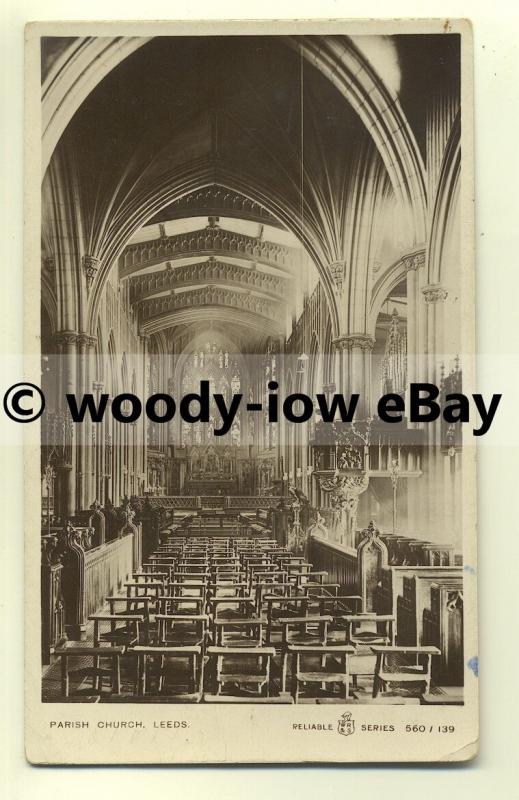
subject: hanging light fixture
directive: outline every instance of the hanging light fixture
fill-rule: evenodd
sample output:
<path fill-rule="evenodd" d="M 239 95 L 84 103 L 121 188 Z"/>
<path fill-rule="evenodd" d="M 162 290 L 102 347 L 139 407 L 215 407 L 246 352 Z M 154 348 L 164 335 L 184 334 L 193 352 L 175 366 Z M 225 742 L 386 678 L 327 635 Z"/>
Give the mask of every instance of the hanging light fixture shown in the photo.
<path fill-rule="evenodd" d="M 304 352 L 298 356 L 298 359 L 296 372 L 299 374 L 303 374 L 306 370 L 307 363 L 309 360 L 309 356 Z"/>
<path fill-rule="evenodd" d="M 300 208 L 301 242 L 303 241 L 304 219 L 304 166 L 303 162 L 304 142 L 304 113 L 303 109 L 304 105 L 304 65 L 302 47 L 300 53 L 300 103 L 301 125 L 300 136 L 301 134 L 300 173 Z M 297 374 L 305 374 L 309 357 L 304 351 L 298 357 L 297 366 L 296 370 Z M 307 305 L 304 300 L 302 315 L 302 346 L 305 347 L 306 333 L 306 321 Z M 301 265 L 302 271 L 305 266 L 302 261 Z"/>

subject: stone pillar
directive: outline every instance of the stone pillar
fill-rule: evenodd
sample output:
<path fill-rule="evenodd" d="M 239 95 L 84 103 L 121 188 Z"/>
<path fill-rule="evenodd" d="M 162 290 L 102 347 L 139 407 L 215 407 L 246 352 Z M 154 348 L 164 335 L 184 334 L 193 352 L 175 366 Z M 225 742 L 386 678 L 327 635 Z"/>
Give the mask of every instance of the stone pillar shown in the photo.
<path fill-rule="evenodd" d="M 424 488 L 427 494 L 427 502 L 422 504 L 423 513 L 429 514 L 426 521 L 427 535 L 436 542 L 451 540 L 451 533 L 448 529 L 448 521 L 450 514 L 445 507 L 446 499 L 444 491 L 444 474 L 443 455 L 441 451 L 441 423 L 438 419 L 437 422 L 425 424 L 425 435 L 426 448 L 423 468 L 425 475 Z M 439 387 L 440 363 L 444 356 L 443 334 L 445 301 L 448 295 L 446 290 L 438 285 L 428 285 L 422 289 L 425 305 L 425 314 L 427 335 L 425 347 L 427 375 L 425 380 Z"/>
<path fill-rule="evenodd" d="M 69 411 L 65 396 L 67 394 L 77 394 L 77 354 L 78 334 L 73 331 L 64 331 L 57 334 L 57 341 L 61 351 L 60 365 L 61 379 L 61 391 L 58 400 L 59 406 L 65 415 L 69 417 Z M 77 508 L 76 497 L 76 484 L 75 477 L 77 469 L 77 457 L 78 425 L 72 425 L 72 443 L 70 457 L 70 464 L 66 464 L 59 467 L 57 478 L 59 501 L 59 513 L 65 519 L 73 516 Z"/>
<path fill-rule="evenodd" d="M 361 333 L 359 334 L 350 334 L 339 337 L 332 342 L 338 354 L 339 363 L 338 376 L 339 382 L 337 391 L 344 394 L 347 399 L 350 394 L 359 393 L 356 417 L 360 419 L 366 418 L 371 413 L 371 355 L 374 344 L 374 338 L 368 334 Z"/>
<path fill-rule="evenodd" d="M 142 346 L 142 395 L 143 407 L 148 397 L 149 387 L 149 366 L 148 355 L 149 335 L 141 335 L 140 339 Z M 143 412 L 142 417 L 138 424 L 141 426 L 142 446 L 142 473 L 144 476 L 144 486 L 147 487 L 147 421 L 146 416 Z"/>
<path fill-rule="evenodd" d="M 446 290 L 439 285 L 428 285 L 422 289 L 426 305 L 427 333 L 426 347 L 427 359 L 427 372 L 428 380 L 432 383 L 437 383 L 439 371 L 439 362 L 444 356 L 443 332 L 444 326 L 444 302 L 447 298 L 448 294 Z"/>
<path fill-rule="evenodd" d="M 420 271 L 425 263 L 425 254 L 422 252 L 409 256 L 406 260 L 407 306 L 407 384 L 413 383 L 419 380 L 420 371 L 418 361 L 418 356 L 420 352 L 419 332 L 420 314 Z"/>
<path fill-rule="evenodd" d="M 77 439 L 76 506 L 77 511 L 87 508 L 92 500 L 90 488 L 90 481 L 92 454 L 92 430 L 93 424 L 88 413 L 83 422 L 77 426 Z M 77 388 L 78 404 L 82 396 L 89 391 L 89 377 L 91 370 L 91 348 L 95 346 L 96 338 L 80 333 L 77 340 Z"/>
<path fill-rule="evenodd" d="M 425 254 L 424 252 L 407 257 L 406 261 L 407 309 L 407 386 L 420 380 L 420 340 L 420 312 L 422 308 L 420 289 L 420 281 L 423 267 L 425 263 Z M 424 479 L 420 478 L 416 481 L 406 481 L 407 501 L 407 521 L 408 531 L 415 535 L 419 533 L 422 523 L 425 498 L 421 497 L 420 489 Z M 417 453 L 411 452 L 409 468 L 415 468 L 418 462 Z M 414 429 L 419 427 L 418 423 L 408 421 L 408 427 Z M 406 408 L 409 408 L 409 389 L 406 388 Z"/>
<path fill-rule="evenodd" d="M 93 493 L 95 498 L 99 500 L 102 505 L 105 501 L 104 492 L 104 422 L 92 424 L 92 433 L 91 438 L 93 451 L 92 454 L 93 478 Z M 97 404 L 103 389 L 103 383 L 97 381 L 92 383 L 92 389 Z"/>

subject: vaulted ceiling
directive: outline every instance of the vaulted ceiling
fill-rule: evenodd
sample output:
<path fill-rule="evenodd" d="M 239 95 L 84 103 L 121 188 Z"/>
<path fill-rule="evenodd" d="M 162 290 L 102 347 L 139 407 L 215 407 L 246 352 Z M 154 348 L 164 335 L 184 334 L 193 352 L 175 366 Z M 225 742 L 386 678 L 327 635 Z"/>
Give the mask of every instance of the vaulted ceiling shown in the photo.
<path fill-rule="evenodd" d="M 370 263 L 376 259 L 392 262 L 401 249 L 411 245 L 397 225 L 399 202 L 385 162 L 360 114 L 324 73 L 303 56 L 297 40 L 287 37 L 157 37 L 143 44 L 115 67 L 87 97 L 62 134 L 43 188 L 64 177 L 74 200 L 79 250 L 130 281 L 131 295 L 144 324 L 155 329 L 186 324 L 187 314 L 197 304 L 203 318 L 215 321 L 231 308 L 241 310 L 235 317 L 237 325 L 263 324 L 266 318 L 280 330 L 295 301 L 295 293 L 287 289 L 287 281 L 317 269 L 331 300 L 335 287 L 330 266 L 338 264 L 345 273 L 359 271 L 365 284 Z M 413 120 L 419 148 L 425 158 L 426 88 L 450 80 L 455 58 L 453 36 L 444 52 L 435 48 L 437 63 L 431 65 L 426 46 L 420 55 L 418 37 L 394 37 L 390 43 L 397 70 L 401 69 L 400 95 Z M 44 203 L 44 242 L 50 251 L 56 238 L 56 203 Z M 48 45 L 45 71 L 69 40 Z M 304 37 L 309 51 L 316 47 L 316 37 Z M 240 230 L 242 222 L 254 226 Z"/>

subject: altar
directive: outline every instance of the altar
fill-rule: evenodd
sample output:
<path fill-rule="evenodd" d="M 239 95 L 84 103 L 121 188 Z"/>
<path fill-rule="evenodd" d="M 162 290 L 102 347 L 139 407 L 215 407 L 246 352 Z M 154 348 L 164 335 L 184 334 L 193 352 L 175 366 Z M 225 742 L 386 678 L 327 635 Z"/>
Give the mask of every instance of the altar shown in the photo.
<path fill-rule="evenodd" d="M 236 467 L 236 459 L 232 448 L 228 446 L 223 447 L 211 445 L 190 446 L 188 456 L 188 467 L 183 489 L 183 493 L 189 495 L 225 495 L 237 493 L 238 481 Z"/>

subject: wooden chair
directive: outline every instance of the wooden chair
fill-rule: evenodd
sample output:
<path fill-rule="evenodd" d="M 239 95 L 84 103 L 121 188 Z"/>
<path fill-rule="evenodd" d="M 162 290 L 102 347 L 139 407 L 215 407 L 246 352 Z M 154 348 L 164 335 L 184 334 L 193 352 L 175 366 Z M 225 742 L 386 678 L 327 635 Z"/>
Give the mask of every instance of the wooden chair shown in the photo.
<path fill-rule="evenodd" d="M 258 615 L 267 608 L 266 598 L 276 596 L 282 598 L 286 598 L 290 596 L 305 596 L 305 593 L 300 593 L 294 588 L 293 584 L 286 582 L 281 583 L 259 582 L 254 585 L 256 609 Z"/>
<path fill-rule="evenodd" d="M 282 627 L 281 652 L 282 650 L 282 672 L 281 683 L 282 691 L 286 691 L 286 683 L 289 654 L 288 649 L 289 645 L 310 646 L 323 646 L 327 644 L 328 628 L 329 624 L 333 621 L 333 617 L 326 615 L 324 616 L 318 615 L 309 616 L 291 617 L 280 618 L 278 621 Z"/>
<path fill-rule="evenodd" d="M 157 635 L 157 644 L 161 646 L 165 645 L 174 646 L 199 646 L 203 649 L 205 648 L 208 632 L 209 617 L 204 614 L 191 615 L 181 614 L 157 614 L 155 618 L 158 626 Z"/>
<path fill-rule="evenodd" d="M 325 596 L 318 594 L 314 594 L 312 590 L 308 590 L 308 596 L 316 601 L 320 614 L 327 614 L 333 617 L 342 619 L 346 616 L 357 616 L 362 605 L 362 597 L 357 595 L 337 595 Z"/>
<path fill-rule="evenodd" d="M 179 571 L 176 569 L 171 574 L 172 581 L 187 584 L 201 582 L 207 583 L 209 579 L 209 571 Z"/>
<path fill-rule="evenodd" d="M 228 583 L 223 581 L 217 581 L 208 585 L 208 589 L 209 597 L 242 597 L 248 593 L 249 585 L 245 582 Z"/>
<path fill-rule="evenodd" d="M 226 619 L 213 619 L 213 629 L 214 633 L 213 640 L 215 646 L 230 647 L 260 647 L 263 643 L 263 626 L 264 622 L 261 618 L 253 617 L 248 617 L 240 619 L 236 618 Z"/>
<path fill-rule="evenodd" d="M 309 596 L 316 597 L 331 597 L 339 595 L 340 584 L 331 582 L 315 582 L 311 581 L 303 584 L 299 587 L 300 591 L 305 591 Z"/>
<path fill-rule="evenodd" d="M 205 599 L 206 597 L 208 585 L 206 581 L 193 581 L 189 582 L 177 581 L 172 581 L 167 584 L 165 593 L 178 596 L 183 595 L 193 597 L 199 597 Z"/>
<path fill-rule="evenodd" d="M 335 615 L 335 623 L 340 622 L 344 623 L 346 634 L 346 643 L 358 646 L 385 645 L 393 645 L 395 638 L 395 619 L 394 615 L 380 615 L 369 612 L 357 614 Z"/>
<path fill-rule="evenodd" d="M 322 691 L 330 684 L 340 684 L 343 688 L 343 697 L 338 699 L 348 700 L 349 696 L 349 685 L 350 681 L 349 668 L 349 657 L 355 653 L 355 648 L 347 645 L 288 645 L 288 653 L 292 655 L 292 695 L 296 704 L 299 700 L 301 687 L 310 684 L 319 684 Z M 316 660 L 318 664 L 316 668 L 315 664 Z"/>
<path fill-rule="evenodd" d="M 205 607 L 205 598 L 196 596 L 192 597 L 187 595 L 181 594 L 177 595 L 169 594 L 161 597 L 158 602 L 157 609 L 159 614 L 172 614 L 195 615 L 200 615 L 204 613 Z"/>
<path fill-rule="evenodd" d="M 208 599 L 207 604 L 209 609 L 212 614 L 214 619 L 221 618 L 231 619 L 234 618 L 243 618 L 252 616 L 255 608 L 254 597 L 251 595 L 245 595 L 240 597 L 213 597 Z"/>
<path fill-rule="evenodd" d="M 270 647 L 259 647 L 237 648 L 214 646 L 208 648 L 207 654 L 214 659 L 213 670 L 217 696 L 221 695 L 224 686 L 234 684 L 239 691 L 251 686 L 255 686 L 258 697 L 263 694 L 268 698 L 270 694 L 270 680 L 271 662 L 275 655 L 275 649 Z"/>
<path fill-rule="evenodd" d="M 158 583 L 165 583 L 165 582 L 169 576 L 169 571 L 165 572 L 157 571 L 152 572 L 144 571 L 138 571 L 133 573 L 133 579 L 135 583 L 149 583 L 153 584 Z"/>
<path fill-rule="evenodd" d="M 289 580 L 294 581 L 298 587 L 311 586 L 318 586 L 323 584 L 328 575 L 328 571 L 306 571 L 292 568 L 292 570 L 289 574 Z"/>
<path fill-rule="evenodd" d="M 109 677 L 112 693 L 119 694 L 121 686 L 120 659 L 125 651 L 124 646 L 102 647 L 77 646 L 79 647 L 65 647 L 56 649 L 55 653 L 61 660 L 61 693 L 64 698 L 70 698 L 70 676 L 76 676 L 81 678 L 92 677 L 92 690 L 101 692 L 103 678 Z M 70 669 L 69 664 L 69 658 L 92 658 L 92 666 Z M 109 666 L 101 667 L 101 659 L 109 661 Z M 84 695 L 77 694 L 73 696 L 80 698 Z"/>
<path fill-rule="evenodd" d="M 140 626 L 142 637 L 141 643 L 146 644 L 152 635 L 154 624 L 153 616 L 159 609 L 159 599 L 155 596 L 144 595 L 136 597 L 116 596 L 106 596 L 105 601 L 109 607 L 109 615 L 121 617 L 136 615 L 143 618 L 143 622 Z"/>
<path fill-rule="evenodd" d="M 145 627 L 146 620 L 144 616 L 140 614 L 119 614 L 100 613 L 91 615 L 87 618 L 94 622 L 93 639 L 94 647 L 100 647 L 102 643 L 107 643 L 113 646 L 120 646 L 129 647 L 135 644 L 140 644 L 148 640 L 148 631 Z M 102 628 L 105 624 L 109 624 L 109 631 L 102 632 Z"/>
<path fill-rule="evenodd" d="M 282 634 L 285 620 L 290 617 L 299 618 L 308 616 L 309 598 L 305 595 L 297 594 L 293 594 L 282 596 L 275 594 L 266 594 L 263 599 L 263 603 L 266 607 L 265 611 L 267 626 L 266 641 L 269 646 L 272 642 L 274 633 L 278 632 Z M 292 591 L 296 590 L 292 585 Z"/>
<path fill-rule="evenodd" d="M 419 646 L 415 647 L 407 646 L 387 646 L 375 645 L 370 648 L 376 656 L 373 685 L 373 698 L 377 697 L 380 692 L 385 692 L 390 684 L 418 684 L 417 697 L 430 694 L 432 656 L 440 655 L 441 651 L 436 646 Z M 412 663 L 409 663 L 409 656 Z"/>
<path fill-rule="evenodd" d="M 177 689 L 185 683 L 187 690 L 180 693 L 194 696 L 194 699 L 201 699 L 203 688 L 204 660 L 202 656 L 201 646 L 137 646 L 131 649 L 137 655 L 137 674 L 136 679 L 138 696 L 145 696 L 149 685 L 150 676 L 149 671 L 151 665 L 158 662 L 157 693 L 162 693 L 166 685 L 166 667 L 173 659 L 187 662 L 188 668 L 184 681 L 177 681 Z"/>
<path fill-rule="evenodd" d="M 129 598 L 136 598 L 140 596 L 153 596 L 156 598 L 165 593 L 165 584 L 161 581 L 129 581 L 124 584 L 126 588 L 127 596 Z"/>

